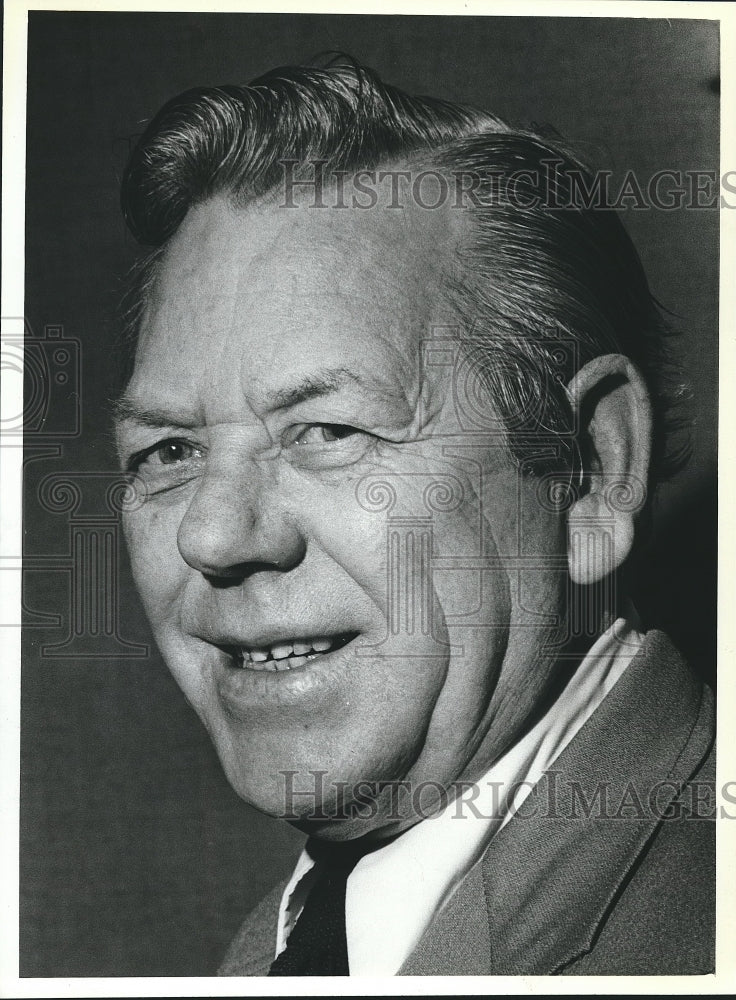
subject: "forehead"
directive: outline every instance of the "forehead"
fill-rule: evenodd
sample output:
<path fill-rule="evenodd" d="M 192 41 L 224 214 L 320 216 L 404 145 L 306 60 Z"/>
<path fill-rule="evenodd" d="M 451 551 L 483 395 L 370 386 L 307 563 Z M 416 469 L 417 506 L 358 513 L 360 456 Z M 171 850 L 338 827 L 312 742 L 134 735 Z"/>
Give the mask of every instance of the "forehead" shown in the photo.
<path fill-rule="evenodd" d="M 212 371 L 219 365 L 223 375 L 238 372 L 249 380 L 273 385 L 280 376 L 302 377 L 313 362 L 323 356 L 333 364 L 384 367 L 389 363 L 400 378 L 402 362 L 413 369 L 421 339 L 430 335 L 431 325 L 450 323 L 452 312 L 444 294 L 453 264 L 458 221 L 448 210 L 427 211 L 410 205 L 398 211 L 380 204 L 371 210 L 302 207 L 286 208 L 276 203 L 240 208 L 219 196 L 193 208 L 172 240 L 162 260 L 142 325 L 133 384 L 154 381 L 161 392 L 168 368 L 176 362 L 176 390 L 182 392 L 201 375 L 203 356 Z"/>

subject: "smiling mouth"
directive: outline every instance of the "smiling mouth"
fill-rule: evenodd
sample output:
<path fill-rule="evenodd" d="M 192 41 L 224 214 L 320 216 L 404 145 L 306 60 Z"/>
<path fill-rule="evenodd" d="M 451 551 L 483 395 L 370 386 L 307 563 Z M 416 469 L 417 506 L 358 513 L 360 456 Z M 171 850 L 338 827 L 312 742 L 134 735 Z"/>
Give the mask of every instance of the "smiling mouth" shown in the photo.
<path fill-rule="evenodd" d="M 243 646 L 235 646 L 228 649 L 234 666 L 239 669 L 260 672 L 284 672 L 303 667 L 308 663 L 343 648 L 357 636 L 356 631 L 334 635 L 293 640 L 280 642 L 269 647 L 252 648 Z"/>

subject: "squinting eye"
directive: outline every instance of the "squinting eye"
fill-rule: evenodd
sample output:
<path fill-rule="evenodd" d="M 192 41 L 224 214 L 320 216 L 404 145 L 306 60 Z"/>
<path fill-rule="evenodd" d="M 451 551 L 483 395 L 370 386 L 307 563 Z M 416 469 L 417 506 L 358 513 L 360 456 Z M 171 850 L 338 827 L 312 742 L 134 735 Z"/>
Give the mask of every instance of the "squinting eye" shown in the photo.
<path fill-rule="evenodd" d="M 144 471 L 151 475 L 155 474 L 156 467 L 164 466 L 173 467 L 186 463 L 201 456 L 201 449 L 183 440 L 170 439 L 162 442 L 140 455 L 133 458 L 129 464 L 131 471 Z"/>
<path fill-rule="evenodd" d="M 333 423 L 295 424 L 284 432 L 281 439 L 285 459 L 302 470 L 315 472 L 333 470 L 352 465 L 364 460 L 377 445 L 379 439 L 369 432 L 360 430 L 350 425 Z"/>
<path fill-rule="evenodd" d="M 317 445 L 339 441 L 360 433 L 357 429 L 348 425 L 336 424 L 314 424 L 302 429 L 292 438 L 291 443 L 298 445 Z"/>

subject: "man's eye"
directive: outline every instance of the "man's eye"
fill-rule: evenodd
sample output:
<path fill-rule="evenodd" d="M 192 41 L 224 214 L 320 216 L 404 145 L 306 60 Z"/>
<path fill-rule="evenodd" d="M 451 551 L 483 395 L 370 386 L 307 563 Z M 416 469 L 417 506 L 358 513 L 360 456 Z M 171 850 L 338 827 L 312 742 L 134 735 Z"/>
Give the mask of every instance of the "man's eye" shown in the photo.
<path fill-rule="evenodd" d="M 167 440 L 152 448 L 140 458 L 139 465 L 177 465 L 199 455 L 199 450 L 193 445 L 181 440 Z"/>
<path fill-rule="evenodd" d="M 158 447 L 151 455 L 163 465 L 169 465 L 178 463 L 193 457 L 195 450 L 193 446 L 181 441 L 167 441 Z"/>
<path fill-rule="evenodd" d="M 285 455 L 291 463 L 303 469 L 316 471 L 334 469 L 353 464 L 365 458 L 376 444 L 377 440 L 375 436 L 350 425 L 331 423 L 314 423 L 295 426 L 289 429 L 282 437 L 282 445 L 285 449 Z"/>
<path fill-rule="evenodd" d="M 139 472 L 143 474 L 154 475 L 158 472 L 163 474 L 163 467 L 175 469 L 201 457 L 202 449 L 191 443 L 177 439 L 170 439 L 160 443 L 133 457 L 129 464 L 130 471 Z"/>
<path fill-rule="evenodd" d="M 360 433 L 357 429 L 348 425 L 338 424 L 313 424 L 298 430 L 294 433 L 289 443 L 302 446 L 309 445 L 320 445 L 340 441 Z"/>

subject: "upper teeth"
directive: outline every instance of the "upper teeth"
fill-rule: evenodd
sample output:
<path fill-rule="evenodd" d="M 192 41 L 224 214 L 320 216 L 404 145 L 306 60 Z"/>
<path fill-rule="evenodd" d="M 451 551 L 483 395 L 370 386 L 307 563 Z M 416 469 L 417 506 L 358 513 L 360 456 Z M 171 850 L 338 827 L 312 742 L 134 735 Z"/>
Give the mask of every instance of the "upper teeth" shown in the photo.
<path fill-rule="evenodd" d="M 266 648 L 249 648 L 241 647 L 237 652 L 238 658 L 255 663 L 265 662 L 269 660 L 282 660 L 294 656 L 306 656 L 316 652 L 326 652 L 334 645 L 335 639 L 323 638 L 298 640 L 288 643 L 282 643 Z"/>

